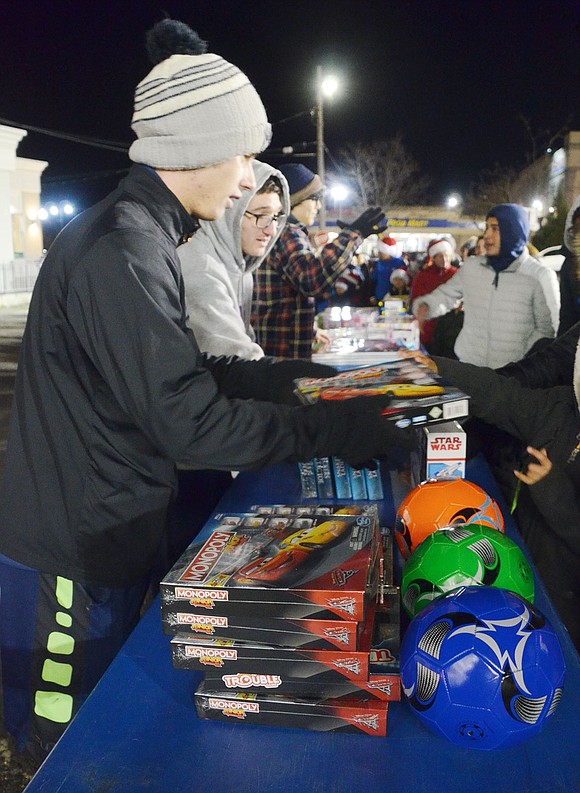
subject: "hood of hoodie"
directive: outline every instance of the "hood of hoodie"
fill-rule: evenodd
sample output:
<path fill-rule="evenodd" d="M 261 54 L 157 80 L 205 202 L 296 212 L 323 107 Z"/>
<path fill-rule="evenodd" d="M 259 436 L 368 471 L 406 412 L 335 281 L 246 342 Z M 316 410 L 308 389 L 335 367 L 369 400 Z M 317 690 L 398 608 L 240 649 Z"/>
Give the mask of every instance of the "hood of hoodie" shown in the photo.
<path fill-rule="evenodd" d="M 580 195 L 578 195 L 574 201 L 566 217 L 563 241 L 565 246 L 570 252 L 575 253 L 572 230 L 573 220 L 574 215 L 580 208 Z"/>
<path fill-rule="evenodd" d="M 493 217 L 498 221 L 500 232 L 500 253 L 496 256 L 487 256 L 487 261 L 497 273 L 504 270 L 517 258 L 522 254 L 529 236 L 529 222 L 526 210 L 518 204 L 499 204 L 488 211 L 486 218 Z"/>
<path fill-rule="evenodd" d="M 288 216 L 290 212 L 290 201 L 287 181 L 281 172 L 268 164 L 254 160 L 253 167 L 256 183 L 256 191 L 244 191 L 241 198 L 235 201 L 234 206 L 226 210 L 220 219 L 213 221 L 200 221 L 200 227 L 188 244 L 191 254 L 210 255 L 225 265 L 226 269 L 241 272 L 253 272 L 264 260 L 282 232 L 283 225 L 279 224 L 275 234 L 271 238 L 264 254 L 260 256 L 246 256 L 242 253 L 241 242 L 241 222 L 243 215 L 256 192 L 261 188 L 270 176 L 277 176 L 282 186 L 282 212 Z"/>

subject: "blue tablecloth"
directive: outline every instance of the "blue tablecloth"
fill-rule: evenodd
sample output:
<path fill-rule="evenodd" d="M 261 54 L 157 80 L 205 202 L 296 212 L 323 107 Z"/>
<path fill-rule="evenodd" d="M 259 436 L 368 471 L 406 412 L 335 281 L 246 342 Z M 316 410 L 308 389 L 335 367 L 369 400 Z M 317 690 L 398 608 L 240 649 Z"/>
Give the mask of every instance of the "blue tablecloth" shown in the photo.
<path fill-rule="evenodd" d="M 161 633 L 159 601 L 155 600 L 85 704 L 26 789 L 26 793 L 137 793 L 190 793 L 214 791 L 235 793 L 463 793 L 467 790 L 484 790 L 496 793 L 572 793 L 580 790 L 580 765 L 577 742 L 578 712 L 580 700 L 580 660 L 540 583 L 535 602 L 556 627 L 561 638 L 567 665 L 567 678 L 561 705 L 543 732 L 519 746 L 491 753 L 459 748 L 434 735 L 417 720 L 406 703 L 390 704 L 387 738 L 381 738 L 201 721 L 196 716 L 192 698 L 202 674 L 172 669 L 168 637 Z M 258 474 L 240 474 L 220 504 L 225 510 L 246 510 L 253 504 L 302 503 L 296 466 L 276 466 Z M 504 502 L 483 460 L 469 462 L 467 476 L 495 497 L 507 515 Z M 392 522 L 401 495 L 387 483 L 382 519 Z M 515 538 L 516 528 L 508 515 L 507 532 Z"/>

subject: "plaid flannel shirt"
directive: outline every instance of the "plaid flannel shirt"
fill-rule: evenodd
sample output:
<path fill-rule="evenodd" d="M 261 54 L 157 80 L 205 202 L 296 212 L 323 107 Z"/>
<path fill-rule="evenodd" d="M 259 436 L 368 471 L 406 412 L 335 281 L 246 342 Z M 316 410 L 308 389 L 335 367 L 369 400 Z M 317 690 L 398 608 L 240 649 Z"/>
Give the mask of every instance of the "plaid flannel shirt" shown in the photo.
<path fill-rule="evenodd" d="M 362 239 L 357 231 L 344 229 L 334 241 L 325 245 L 317 255 L 311 245 L 306 228 L 291 216 L 277 243 L 255 274 L 254 305 L 252 324 L 256 333 L 256 339 L 267 355 L 288 358 L 310 358 L 312 353 L 313 330 L 315 315 L 315 298 L 327 297 L 333 285 L 348 266 Z"/>

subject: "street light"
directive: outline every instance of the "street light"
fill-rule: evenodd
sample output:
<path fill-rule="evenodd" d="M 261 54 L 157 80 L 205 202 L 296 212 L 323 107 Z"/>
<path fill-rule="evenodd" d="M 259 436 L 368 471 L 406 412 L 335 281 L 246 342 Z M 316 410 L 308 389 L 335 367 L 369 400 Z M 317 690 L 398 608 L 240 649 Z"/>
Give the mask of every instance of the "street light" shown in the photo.
<path fill-rule="evenodd" d="M 318 65 L 317 72 L 316 92 L 317 96 L 316 118 L 317 134 L 317 169 L 319 177 L 324 185 L 325 176 L 324 159 L 324 134 L 323 101 L 324 97 L 330 98 L 336 91 L 338 87 L 338 82 L 337 78 L 331 75 L 323 76 L 322 72 L 322 68 Z M 323 231 L 326 227 L 326 210 L 325 199 L 323 195 L 319 216 L 319 229 Z"/>
<path fill-rule="evenodd" d="M 338 208 L 337 215 L 337 219 L 340 220 L 341 216 L 342 202 L 348 197 L 349 193 L 348 188 L 344 185 L 339 183 L 335 183 L 329 190 L 331 196 L 333 200 L 334 205 Z"/>
<path fill-rule="evenodd" d="M 451 194 L 447 199 L 447 207 L 450 209 L 454 209 L 458 207 L 460 203 L 460 197 L 456 194 Z"/>

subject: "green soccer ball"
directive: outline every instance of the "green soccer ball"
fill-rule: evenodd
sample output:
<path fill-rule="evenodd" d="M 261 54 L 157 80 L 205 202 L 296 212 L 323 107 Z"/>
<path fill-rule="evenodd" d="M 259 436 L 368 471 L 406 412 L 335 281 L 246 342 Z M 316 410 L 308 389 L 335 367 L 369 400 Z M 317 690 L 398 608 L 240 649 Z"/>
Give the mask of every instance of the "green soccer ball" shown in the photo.
<path fill-rule="evenodd" d="M 440 528 L 426 538 L 409 557 L 403 568 L 401 592 L 403 606 L 410 617 L 414 617 L 426 606 L 457 587 L 477 585 L 493 586 L 514 592 L 533 603 L 535 590 L 533 573 L 520 547 L 504 534 L 483 524 L 469 523 Z"/>

